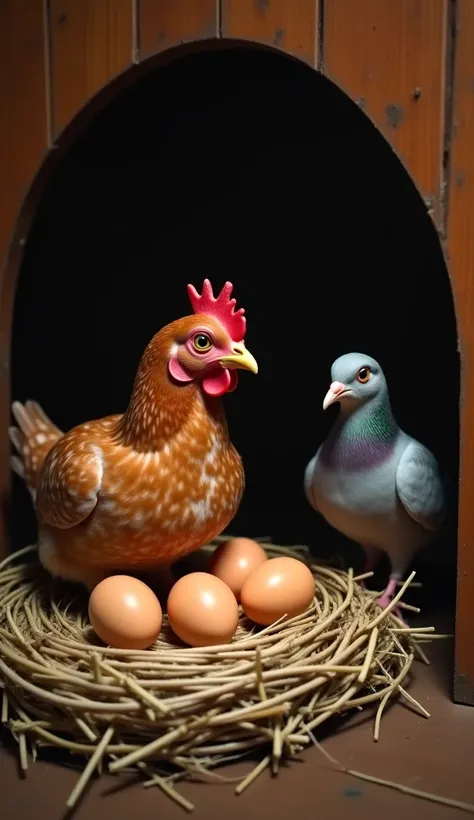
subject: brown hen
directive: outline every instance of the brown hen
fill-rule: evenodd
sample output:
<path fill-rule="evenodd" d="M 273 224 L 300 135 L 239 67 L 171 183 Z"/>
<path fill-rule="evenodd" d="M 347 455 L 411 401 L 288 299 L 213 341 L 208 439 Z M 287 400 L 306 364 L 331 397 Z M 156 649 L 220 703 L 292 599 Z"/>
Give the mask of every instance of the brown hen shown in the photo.
<path fill-rule="evenodd" d="M 26 482 L 36 506 L 40 562 L 54 575 L 92 587 L 109 574 L 119 571 L 149 572 L 168 566 L 222 532 L 237 512 L 244 488 L 244 472 L 241 459 L 231 443 L 220 396 L 236 388 L 238 367 L 257 373 L 257 364 L 243 344 L 246 327 L 243 309 L 236 311 L 230 282 L 215 299 L 207 279 L 200 296 L 192 286 L 187 287 L 195 314 L 169 324 L 154 336 L 141 358 L 127 412 L 84 423 L 63 434 L 35 402 L 13 403 L 12 411 L 18 426 L 10 428 L 10 437 L 19 455 L 12 456 L 12 467 Z"/>

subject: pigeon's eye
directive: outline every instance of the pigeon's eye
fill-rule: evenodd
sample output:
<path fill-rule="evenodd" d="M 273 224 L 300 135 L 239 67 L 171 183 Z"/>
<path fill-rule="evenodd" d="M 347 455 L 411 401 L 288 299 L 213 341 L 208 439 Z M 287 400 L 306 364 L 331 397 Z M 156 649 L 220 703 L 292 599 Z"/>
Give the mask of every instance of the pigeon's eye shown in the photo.
<path fill-rule="evenodd" d="M 202 333 L 198 333 L 193 340 L 193 344 L 196 351 L 202 353 L 208 352 L 212 346 L 211 338 L 206 334 Z"/>
<path fill-rule="evenodd" d="M 368 367 L 364 367 L 359 370 L 359 371 L 356 377 L 357 381 L 362 384 L 366 384 L 370 379 L 372 374 L 371 373 L 370 369 Z"/>

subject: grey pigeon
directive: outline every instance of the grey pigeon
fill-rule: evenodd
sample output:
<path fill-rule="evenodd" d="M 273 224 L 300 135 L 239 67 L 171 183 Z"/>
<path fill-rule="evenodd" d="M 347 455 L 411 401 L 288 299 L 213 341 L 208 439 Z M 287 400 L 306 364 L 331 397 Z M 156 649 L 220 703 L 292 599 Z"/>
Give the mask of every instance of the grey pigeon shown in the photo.
<path fill-rule="evenodd" d="M 392 413 L 386 381 L 380 365 L 372 357 L 358 353 L 349 353 L 338 358 L 331 367 L 332 382 L 323 402 L 323 410 L 338 401 L 340 405 L 340 412 L 327 438 L 305 469 L 304 486 L 308 501 L 333 527 L 364 548 L 366 555 L 366 571 L 373 570 L 384 551 L 388 555 L 391 563 L 390 581 L 378 602 L 383 608 L 392 600 L 397 586 L 416 553 L 435 539 L 446 517 L 446 503 L 443 485 L 436 459 L 427 448 L 400 429 Z"/>

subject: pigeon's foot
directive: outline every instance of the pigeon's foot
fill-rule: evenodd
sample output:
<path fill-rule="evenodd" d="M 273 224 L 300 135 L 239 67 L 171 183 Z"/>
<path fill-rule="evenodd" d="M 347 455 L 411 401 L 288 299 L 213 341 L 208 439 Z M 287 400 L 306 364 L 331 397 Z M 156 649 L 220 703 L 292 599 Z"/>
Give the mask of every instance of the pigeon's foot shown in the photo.
<path fill-rule="evenodd" d="M 378 598 L 376 602 L 381 609 L 384 609 L 391 603 L 393 596 L 388 594 L 386 591 L 383 595 Z"/>
<path fill-rule="evenodd" d="M 391 578 L 384 593 L 376 600 L 377 605 L 384 609 L 392 602 L 396 590 L 398 578 Z M 404 623 L 406 623 L 402 613 L 401 608 L 397 605 L 392 610 L 396 617 L 400 619 Z"/>
<path fill-rule="evenodd" d="M 385 593 L 376 600 L 377 605 L 383 610 L 392 602 L 393 596 Z M 403 615 L 401 608 L 397 604 L 392 610 L 393 614 L 401 621 L 406 625 L 408 625 Z"/>

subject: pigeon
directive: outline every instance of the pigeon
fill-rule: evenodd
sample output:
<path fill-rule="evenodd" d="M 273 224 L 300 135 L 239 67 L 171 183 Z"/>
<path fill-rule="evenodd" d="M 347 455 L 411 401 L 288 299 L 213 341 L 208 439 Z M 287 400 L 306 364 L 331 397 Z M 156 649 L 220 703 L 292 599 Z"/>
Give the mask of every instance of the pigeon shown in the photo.
<path fill-rule="evenodd" d="M 437 460 L 425 446 L 400 429 L 392 413 L 387 385 L 381 366 L 372 357 L 358 353 L 348 353 L 335 360 L 331 369 L 332 382 L 323 402 L 323 410 L 338 401 L 340 412 L 328 436 L 307 465 L 304 476 L 304 491 L 309 504 L 325 518 L 328 523 L 364 549 L 366 556 L 365 572 L 373 571 L 384 553 L 390 558 L 391 572 L 387 587 L 377 602 L 383 609 L 392 601 L 398 584 L 417 552 L 432 543 L 439 534 L 447 515 L 446 495 Z"/>

